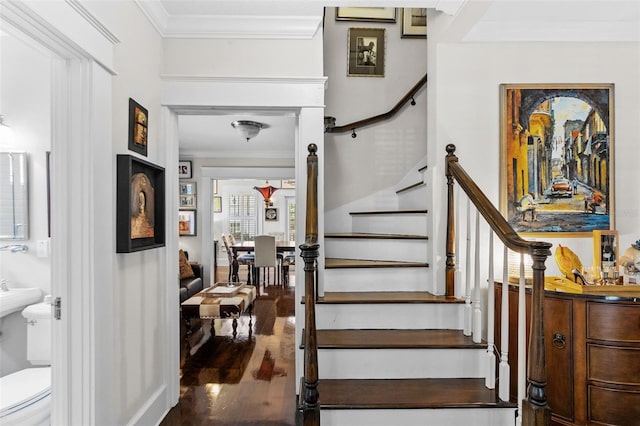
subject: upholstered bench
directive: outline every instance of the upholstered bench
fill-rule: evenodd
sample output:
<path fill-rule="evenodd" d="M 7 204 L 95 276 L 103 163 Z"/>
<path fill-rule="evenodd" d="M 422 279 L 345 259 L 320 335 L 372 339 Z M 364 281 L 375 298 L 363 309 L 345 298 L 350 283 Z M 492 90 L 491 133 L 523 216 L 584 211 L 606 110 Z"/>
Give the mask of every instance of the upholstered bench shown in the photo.
<path fill-rule="evenodd" d="M 211 320 L 211 332 L 213 337 L 215 332 L 214 327 L 214 323 L 215 319 L 225 319 L 229 318 L 233 319 L 233 336 L 237 336 L 237 320 L 245 311 L 249 312 L 250 319 L 249 326 L 249 335 L 251 335 L 252 322 L 251 318 L 253 305 L 256 297 L 256 288 L 253 286 L 249 286 L 244 283 L 236 283 L 237 285 L 230 287 L 225 283 L 218 283 L 213 286 L 206 289 L 198 293 L 186 300 L 181 304 L 181 312 L 187 330 L 186 337 L 188 343 L 188 338 L 191 333 L 191 320 L 197 318 Z"/>

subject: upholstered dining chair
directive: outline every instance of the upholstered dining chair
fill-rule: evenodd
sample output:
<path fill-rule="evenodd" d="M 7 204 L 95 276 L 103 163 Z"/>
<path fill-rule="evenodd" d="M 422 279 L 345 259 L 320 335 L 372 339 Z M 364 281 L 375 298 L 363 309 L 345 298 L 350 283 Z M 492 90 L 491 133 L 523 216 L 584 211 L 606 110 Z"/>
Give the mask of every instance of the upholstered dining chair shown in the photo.
<path fill-rule="evenodd" d="M 278 263 L 276 253 L 275 237 L 267 235 L 260 235 L 255 237 L 255 259 L 254 264 L 255 270 L 256 284 L 259 284 L 260 276 L 260 269 L 264 269 L 263 276 L 263 282 L 266 287 L 269 281 L 268 274 L 269 268 L 274 268 L 274 284 L 276 284 L 276 280 L 280 281 L 278 274 Z"/>

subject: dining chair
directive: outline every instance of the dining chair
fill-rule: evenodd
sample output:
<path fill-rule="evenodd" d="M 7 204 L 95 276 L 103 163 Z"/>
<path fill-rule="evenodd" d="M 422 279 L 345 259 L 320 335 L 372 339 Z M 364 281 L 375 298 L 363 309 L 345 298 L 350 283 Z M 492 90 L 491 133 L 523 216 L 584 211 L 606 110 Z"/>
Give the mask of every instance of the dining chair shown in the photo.
<path fill-rule="evenodd" d="M 237 259 L 239 265 L 246 265 L 248 270 L 247 275 L 247 282 L 250 283 L 252 282 L 252 274 L 253 266 L 255 259 L 255 253 L 247 253 L 243 254 L 238 254 Z M 236 245 L 236 241 L 234 236 L 231 232 L 228 235 L 230 245 L 232 246 Z"/>
<path fill-rule="evenodd" d="M 232 276 L 234 275 L 234 262 L 233 253 L 230 246 L 227 236 L 223 233 L 221 237 L 227 253 L 229 268 L 228 278 L 228 282 L 236 281 L 235 280 L 237 277 Z M 237 261 L 236 264 L 237 266 Z"/>
<path fill-rule="evenodd" d="M 256 284 L 259 284 L 260 276 L 260 269 L 264 269 L 263 276 L 263 282 L 266 287 L 269 280 L 268 275 L 269 268 L 274 268 L 274 284 L 279 284 L 280 278 L 278 275 L 278 261 L 276 255 L 275 237 L 267 235 L 260 235 L 255 237 L 255 261 L 254 261 Z"/>

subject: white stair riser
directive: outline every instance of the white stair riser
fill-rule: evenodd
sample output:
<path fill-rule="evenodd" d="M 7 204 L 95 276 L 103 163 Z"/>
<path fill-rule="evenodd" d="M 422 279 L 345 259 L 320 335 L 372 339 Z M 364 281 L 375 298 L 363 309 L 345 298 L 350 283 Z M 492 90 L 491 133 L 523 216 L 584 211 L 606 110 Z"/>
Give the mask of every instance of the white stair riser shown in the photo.
<path fill-rule="evenodd" d="M 415 268 L 373 268 L 369 269 L 355 268 L 325 269 L 325 273 L 324 288 L 326 292 L 374 291 L 430 291 L 432 286 L 428 282 L 429 269 L 425 267 L 417 267 Z"/>
<path fill-rule="evenodd" d="M 424 209 L 427 202 L 429 196 L 426 185 L 421 185 L 423 186 L 416 187 L 406 191 L 401 192 L 398 196 L 398 203 L 399 209 L 403 210 L 420 209 Z"/>
<path fill-rule="evenodd" d="M 462 311 L 459 304 L 419 303 L 387 304 L 326 304 L 322 303 L 316 305 L 316 316 L 317 328 L 322 329 L 386 329 L 390 328 L 399 329 L 462 329 Z"/>
<path fill-rule="evenodd" d="M 362 409 L 331 409 L 321 408 L 321 426 L 388 426 L 392 425 L 415 426 L 515 426 L 516 408 L 449 408 L 427 409 L 374 409 L 368 410 Z M 322 394 L 319 399 L 322 400 Z"/>
<path fill-rule="evenodd" d="M 427 240 L 406 240 L 372 239 L 332 238 L 325 238 L 325 257 L 334 258 L 377 260 L 403 261 L 410 262 L 426 262 L 427 256 Z"/>
<path fill-rule="evenodd" d="M 427 228 L 427 218 L 426 214 L 395 214 L 393 215 L 362 215 L 352 216 L 353 232 L 356 233 L 362 232 L 369 233 L 385 233 L 408 234 L 428 235 Z"/>
<path fill-rule="evenodd" d="M 318 358 L 320 367 L 319 372 L 321 379 L 341 379 L 345 378 L 360 379 L 417 378 L 485 378 L 486 362 L 486 349 L 436 349 L 426 348 L 419 349 L 319 349 Z"/>

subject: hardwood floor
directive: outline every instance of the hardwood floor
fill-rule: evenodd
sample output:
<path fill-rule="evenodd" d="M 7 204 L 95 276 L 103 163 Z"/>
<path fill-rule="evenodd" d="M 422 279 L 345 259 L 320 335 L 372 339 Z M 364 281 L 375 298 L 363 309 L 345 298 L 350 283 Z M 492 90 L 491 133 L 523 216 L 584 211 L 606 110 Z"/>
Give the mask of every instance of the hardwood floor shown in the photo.
<path fill-rule="evenodd" d="M 294 297 L 295 277 L 291 274 L 289 288 L 272 285 L 260 288 L 254 306 L 251 328 L 249 328 L 250 318 L 246 313 L 238 320 L 237 337 L 233 337 L 232 320 L 215 320 L 215 337 L 210 334 L 211 321 L 202 320 L 198 328 L 190 338 L 192 349 L 187 355 L 185 340 L 181 338 L 181 370 L 180 399 L 163 420 L 160 426 L 195 425 L 222 425 L 226 426 L 267 425 L 296 425 L 295 364 L 295 330 Z"/>

